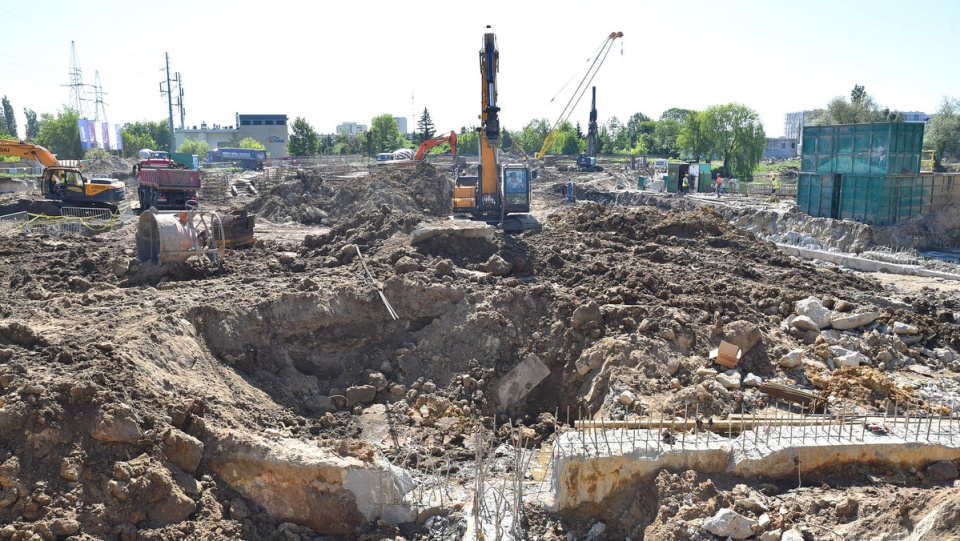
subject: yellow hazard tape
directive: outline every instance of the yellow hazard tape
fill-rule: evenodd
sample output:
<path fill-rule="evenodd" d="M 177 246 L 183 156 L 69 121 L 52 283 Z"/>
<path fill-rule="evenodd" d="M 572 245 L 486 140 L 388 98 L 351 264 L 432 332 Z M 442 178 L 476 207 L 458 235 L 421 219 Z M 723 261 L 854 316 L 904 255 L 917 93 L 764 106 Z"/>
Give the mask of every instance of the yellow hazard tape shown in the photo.
<path fill-rule="evenodd" d="M 53 216 L 41 214 L 27 213 L 28 220 L 18 223 L 14 226 L 7 228 L 0 227 L 5 234 L 23 233 L 25 229 L 40 228 L 58 228 L 62 230 L 66 226 L 79 226 L 83 229 L 93 232 L 99 232 L 111 230 L 122 222 L 121 217 L 125 209 L 120 209 L 116 212 L 105 212 L 90 216 Z M 106 211 L 109 209 L 101 209 Z"/>

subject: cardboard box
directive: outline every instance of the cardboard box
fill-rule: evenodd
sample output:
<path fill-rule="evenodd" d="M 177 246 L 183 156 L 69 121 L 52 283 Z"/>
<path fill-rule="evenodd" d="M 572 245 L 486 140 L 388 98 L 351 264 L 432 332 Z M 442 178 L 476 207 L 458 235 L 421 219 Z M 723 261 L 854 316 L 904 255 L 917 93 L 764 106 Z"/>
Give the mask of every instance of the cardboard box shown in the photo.
<path fill-rule="evenodd" d="M 709 357 L 711 359 L 716 363 L 729 369 L 735 368 L 742 355 L 741 349 L 735 345 L 725 341 L 721 341 L 719 348 L 711 350 Z"/>

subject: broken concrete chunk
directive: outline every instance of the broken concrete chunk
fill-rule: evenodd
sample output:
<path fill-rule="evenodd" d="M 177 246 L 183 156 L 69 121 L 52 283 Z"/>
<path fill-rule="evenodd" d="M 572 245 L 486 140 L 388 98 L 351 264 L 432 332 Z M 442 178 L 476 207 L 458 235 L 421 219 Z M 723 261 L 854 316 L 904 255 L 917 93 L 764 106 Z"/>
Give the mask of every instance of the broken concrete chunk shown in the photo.
<path fill-rule="evenodd" d="M 820 328 L 810 317 L 801 315 L 796 317 L 792 320 L 791 325 L 795 328 L 802 331 L 819 331 Z"/>
<path fill-rule="evenodd" d="M 721 537 L 727 537 L 738 540 L 747 538 L 753 535 L 753 529 L 758 521 L 743 516 L 730 509 L 726 508 L 718 511 L 714 516 L 703 521 L 703 526 L 708 532 Z"/>
<path fill-rule="evenodd" d="M 785 531 L 781 537 L 781 541 L 804 541 L 804 537 L 802 533 L 794 528 L 789 530 Z"/>
<path fill-rule="evenodd" d="M 628 406 L 632 404 L 636 401 L 636 396 L 632 392 L 628 391 L 623 391 L 620 395 L 620 400 L 623 404 Z"/>
<path fill-rule="evenodd" d="M 521 400 L 550 374 L 550 370 L 540 359 L 536 354 L 531 353 L 504 377 L 498 388 L 498 397 L 502 406 L 509 406 Z"/>
<path fill-rule="evenodd" d="M 902 322 L 894 322 L 893 327 L 893 332 L 896 334 L 900 334 L 915 335 L 919 333 L 919 330 L 916 326 L 907 324 Z"/>
<path fill-rule="evenodd" d="M 739 347 L 741 350 L 742 355 L 746 355 L 756 344 L 760 342 L 762 335 L 760 328 L 755 324 L 748 321 L 738 320 L 730 323 L 725 329 L 725 334 L 727 341 Z"/>
<path fill-rule="evenodd" d="M 936 357 L 941 361 L 948 364 L 954 361 L 955 355 L 953 351 L 947 348 L 934 348 L 933 351 Z"/>
<path fill-rule="evenodd" d="M 739 373 L 732 370 L 716 375 L 716 380 L 727 389 L 731 389 L 740 388 L 741 382 L 741 377 Z"/>
<path fill-rule="evenodd" d="M 758 387 L 762 385 L 763 381 L 761 377 L 751 373 L 748 373 L 743 379 L 742 384 L 745 386 L 754 387 Z"/>
<path fill-rule="evenodd" d="M 447 221 L 421 224 L 410 235 L 410 244 L 413 246 L 437 236 L 446 235 L 454 237 L 483 239 L 492 242 L 496 231 L 493 226 L 480 221 L 466 220 L 445 220 Z"/>
<path fill-rule="evenodd" d="M 844 330 L 857 328 L 871 323 L 879 317 L 879 312 L 867 312 L 852 314 L 842 314 L 835 311 L 831 316 L 831 324 L 834 329 Z"/>
<path fill-rule="evenodd" d="M 857 352 L 851 352 L 844 355 L 838 356 L 833 360 L 839 365 L 845 367 L 855 367 L 861 364 L 869 364 L 869 358 L 862 354 Z"/>
<path fill-rule="evenodd" d="M 372 385 L 361 385 L 347 388 L 346 391 L 347 406 L 350 407 L 360 404 L 366 404 L 374 401 L 376 394 L 376 388 Z"/>
<path fill-rule="evenodd" d="M 795 306 L 795 312 L 797 316 L 805 316 L 809 318 L 816 324 L 819 329 L 830 328 L 830 310 L 823 306 L 822 302 L 815 297 L 807 297 L 809 298 L 797 302 Z"/>
<path fill-rule="evenodd" d="M 779 364 L 781 367 L 788 368 L 793 368 L 802 363 L 805 352 L 805 349 L 796 349 L 790 351 L 780 359 Z"/>
<path fill-rule="evenodd" d="M 756 541 L 781 541 L 782 532 L 779 528 L 777 529 L 765 532 L 758 537 Z"/>

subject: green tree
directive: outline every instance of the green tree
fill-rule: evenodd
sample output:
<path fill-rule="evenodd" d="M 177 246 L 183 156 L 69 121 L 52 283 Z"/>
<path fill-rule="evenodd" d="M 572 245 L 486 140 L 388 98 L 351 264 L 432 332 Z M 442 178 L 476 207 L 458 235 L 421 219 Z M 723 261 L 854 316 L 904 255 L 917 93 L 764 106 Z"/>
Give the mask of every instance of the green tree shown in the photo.
<path fill-rule="evenodd" d="M 261 150 L 265 149 L 265 146 L 255 139 L 251 137 L 241 139 L 239 143 L 237 148 L 254 149 Z"/>
<path fill-rule="evenodd" d="M 188 138 L 178 147 L 177 152 L 186 154 L 195 155 L 202 158 L 205 157 L 210 149 L 209 143 L 198 139 Z"/>
<path fill-rule="evenodd" d="M 310 124 L 302 117 L 296 117 L 292 125 L 292 132 L 289 138 L 287 148 L 288 153 L 293 156 L 315 156 L 318 152 L 318 134 Z"/>
<path fill-rule="evenodd" d="M 679 157 L 680 151 L 678 140 L 682 125 L 677 119 L 668 117 L 655 123 L 654 131 L 652 135 L 653 145 L 651 152 L 656 155 L 671 157 L 675 158 Z"/>
<path fill-rule="evenodd" d="M 39 125 L 39 130 L 36 140 L 37 144 L 45 147 L 60 159 L 81 159 L 83 154 L 78 125 L 79 116 L 77 111 L 65 105 L 56 116 L 46 113 L 42 115 Z"/>
<path fill-rule="evenodd" d="M 370 146 L 367 146 L 367 150 L 371 155 L 381 152 L 389 152 L 407 146 L 407 142 L 400 133 L 396 118 L 390 114 L 384 114 L 374 118 L 371 123 L 371 127 L 369 131 L 370 142 Z"/>
<path fill-rule="evenodd" d="M 902 120 L 902 114 L 888 109 L 881 109 L 876 103 L 873 97 L 868 94 L 862 85 L 855 85 L 850 96 L 850 102 L 841 96 L 833 98 L 824 109 L 815 109 L 808 117 L 808 123 L 815 125 L 857 124 L 861 123 L 882 122 Z"/>
<path fill-rule="evenodd" d="M 153 146 L 140 146 L 135 148 L 131 147 L 134 156 L 141 149 L 147 148 L 151 150 L 166 151 L 170 151 L 169 144 L 170 136 L 169 125 L 167 121 L 149 122 L 151 121 L 140 121 L 133 123 L 126 123 L 122 128 L 122 132 L 127 132 L 134 136 L 134 139 L 151 142 Z M 127 150 L 126 140 L 124 140 L 124 148 Z"/>
<path fill-rule="evenodd" d="M 725 176 L 732 176 L 747 180 L 752 179 L 753 172 L 761 159 L 767 143 L 763 127 L 756 112 L 749 108 L 739 104 L 731 103 L 710 107 L 705 112 L 706 131 L 712 145 L 713 152 L 722 157 L 724 162 L 723 171 Z"/>
<path fill-rule="evenodd" d="M 26 119 L 26 126 L 25 128 L 27 140 L 34 140 L 37 136 L 39 132 L 39 126 L 36 112 L 30 109 L 24 108 L 24 112 Z"/>
<path fill-rule="evenodd" d="M 518 133 L 514 134 L 514 139 L 520 147 L 529 155 L 533 155 L 539 152 L 551 127 L 550 121 L 544 117 L 530 122 Z M 474 146 L 470 148 L 469 152 L 476 152 L 476 143 L 474 140 Z M 458 139 L 458 147 L 465 146 Z"/>
<path fill-rule="evenodd" d="M 417 130 L 415 134 L 415 142 L 418 146 L 425 141 L 434 137 L 436 133 L 434 124 L 426 107 L 423 112 L 423 113 L 417 123 Z"/>
<path fill-rule="evenodd" d="M 632 115 L 628 120 L 626 126 L 630 149 L 636 145 L 642 132 L 642 125 L 646 122 L 650 121 L 651 119 L 642 113 L 638 112 Z"/>
<path fill-rule="evenodd" d="M 12 106 L 6 95 L 4 95 L 2 99 L 2 106 L 5 123 L 6 132 L 14 139 L 18 139 L 18 130 Z"/>
<path fill-rule="evenodd" d="M 677 144 L 681 151 L 691 156 L 697 161 L 710 158 L 710 148 L 711 144 L 706 124 L 707 115 L 703 112 L 692 111 L 686 117 L 677 139 Z"/>
<path fill-rule="evenodd" d="M 478 152 L 478 133 L 474 127 L 468 128 L 463 127 L 458 135 L 457 147 L 458 151 L 458 155 L 471 154 L 476 156 Z"/>
<path fill-rule="evenodd" d="M 684 123 L 690 114 L 696 114 L 697 111 L 679 108 L 670 108 L 663 112 L 660 117 L 661 121 L 669 119 L 676 120 L 681 123 Z"/>
<path fill-rule="evenodd" d="M 924 135 L 924 147 L 934 151 L 934 171 L 943 171 L 942 160 L 947 157 L 955 158 L 960 157 L 960 100 L 954 98 L 944 97 L 938 110 L 930 119 L 927 124 Z"/>
<path fill-rule="evenodd" d="M 323 136 L 318 139 L 317 154 L 322 155 L 331 155 L 334 147 L 334 137 L 328 133 L 326 136 Z"/>
<path fill-rule="evenodd" d="M 140 135 L 121 129 L 121 138 L 123 147 L 122 152 L 122 157 L 136 157 L 140 149 L 153 149 L 157 148 L 156 142 L 148 135 Z"/>

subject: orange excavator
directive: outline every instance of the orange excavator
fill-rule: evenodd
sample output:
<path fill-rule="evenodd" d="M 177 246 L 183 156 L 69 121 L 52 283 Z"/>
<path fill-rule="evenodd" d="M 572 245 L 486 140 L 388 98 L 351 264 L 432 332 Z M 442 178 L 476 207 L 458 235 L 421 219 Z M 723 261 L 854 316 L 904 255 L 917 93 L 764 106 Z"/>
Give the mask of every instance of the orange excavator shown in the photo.
<path fill-rule="evenodd" d="M 415 154 L 414 160 L 418 162 L 424 159 L 429 149 L 441 143 L 450 143 L 451 155 L 456 159 L 456 149 L 457 137 L 456 132 L 452 131 L 446 135 L 441 135 L 427 140 L 422 143 Z"/>
<path fill-rule="evenodd" d="M 387 166 L 410 167 L 415 166 L 424 160 L 430 148 L 442 143 L 449 143 L 451 154 L 456 162 L 456 151 L 457 137 L 456 132 L 452 131 L 448 134 L 442 135 L 434 137 L 423 142 L 415 153 L 407 149 L 400 149 L 392 153 L 383 153 L 378 155 L 377 166 Z M 407 156 L 414 156 L 411 158 Z"/>
<path fill-rule="evenodd" d="M 0 139 L 0 155 L 36 160 L 43 168 L 41 192 L 46 199 L 52 200 L 59 206 L 72 206 L 94 208 L 106 208 L 115 212 L 126 195 L 124 182 L 114 179 L 106 179 L 86 178 L 78 167 L 61 165 L 54 155 L 44 147 L 23 142 Z"/>
<path fill-rule="evenodd" d="M 541 224 L 529 214 L 531 205 L 531 173 L 525 164 L 502 163 L 500 145 L 501 134 L 499 116 L 500 108 L 497 104 L 497 76 L 499 64 L 499 54 L 494 33 L 486 32 L 480 54 L 481 88 L 481 125 L 478 129 L 478 152 L 480 159 L 476 176 L 461 175 L 458 167 L 455 174 L 452 202 L 452 210 L 455 216 L 496 224 L 505 231 L 540 230 Z"/>

